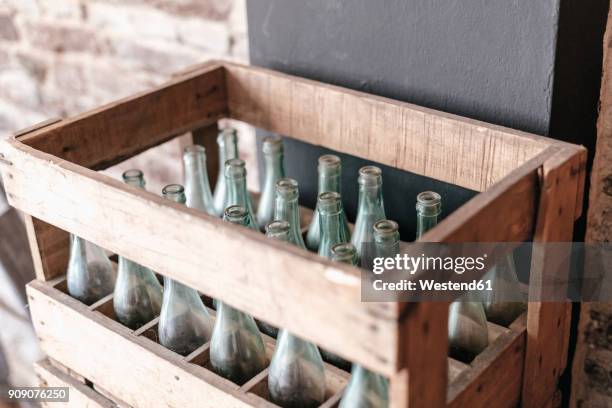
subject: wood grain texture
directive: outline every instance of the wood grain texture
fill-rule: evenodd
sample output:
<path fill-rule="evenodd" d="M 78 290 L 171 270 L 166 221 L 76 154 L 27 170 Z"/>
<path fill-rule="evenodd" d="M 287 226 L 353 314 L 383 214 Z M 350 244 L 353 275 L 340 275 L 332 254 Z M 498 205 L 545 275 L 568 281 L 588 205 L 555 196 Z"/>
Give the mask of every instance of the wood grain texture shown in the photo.
<path fill-rule="evenodd" d="M 360 271 L 356 268 L 328 261 L 316 255 L 284 243 L 266 239 L 262 234 L 225 223 L 218 219 L 169 201 L 148 192 L 136 189 L 98 173 L 34 151 L 30 147 L 14 142 L 10 151 L 11 159 L 16 163 L 6 176 L 9 203 L 25 212 L 153 269 L 260 318 L 294 333 L 342 356 L 353 359 L 373 370 L 390 376 L 397 368 L 396 348 L 398 315 L 390 303 L 361 303 L 360 298 Z M 164 228 L 179 223 L 182 228 Z"/>
<path fill-rule="evenodd" d="M 450 386 L 448 390 L 447 401 L 449 407 L 466 407 L 475 408 L 480 407 L 484 408 L 491 407 L 516 407 L 520 401 L 521 387 L 521 377 L 525 352 L 525 341 L 526 335 L 525 320 L 526 316 L 524 315 L 514 322 L 510 329 L 499 334 L 481 354 L 477 356 L 471 364 L 471 369 L 463 371 Z"/>
<path fill-rule="evenodd" d="M 114 402 L 106 398 L 88 386 L 67 374 L 59 369 L 47 359 L 34 364 L 34 369 L 43 387 L 69 387 L 69 402 L 65 403 L 56 402 L 45 405 L 51 407 L 56 407 L 60 406 L 70 408 L 116 408 L 117 406 Z"/>
<path fill-rule="evenodd" d="M 29 215 L 24 213 L 24 220 L 37 279 L 46 281 L 65 274 L 69 259 L 70 243 L 69 233 L 54 226 Z"/>
<path fill-rule="evenodd" d="M 225 70 L 217 63 L 210 63 L 204 68 L 173 80 L 152 90 L 108 104 L 97 109 L 20 136 L 19 140 L 35 148 L 88 168 L 101 169 L 108 167 L 188 131 L 215 123 L 220 118 L 226 115 L 226 95 L 224 83 Z"/>
<path fill-rule="evenodd" d="M 550 145 L 560 145 L 560 142 L 410 104 L 292 76 L 261 68 L 225 63 L 229 111 L 232 118 L 250 123 L 258 127 L 312 144 L 318 145 L 394 167 L 482 192 Z"/>
<path fill-rule="evenodd" d="M 559 377 L 566 367 L 570 322 L 570 303 L 539 302 L 530 302 L 528 308 L 527 331 L 527 341 L 523 384 L 522 407 L 541 407 L 552 398 L 557 389 Z M 583 148 L 562 148 L 544 163 L 542 170 L 542 183 L 538 214 L 534 235 L 533 243 L 560 242 L 572 242 L 574 218 L 578 203 L 579 179 L 584 177 L 582 162 Z M 561 255 L 558 251 L 535 245 L 532 257 L 530 284 L 530 299 L 538 299 L 564 296 L 564 288 L 554 283 L 560 280 L 568 281 L 569 265 L 565 268 L 551 267 Z"/>

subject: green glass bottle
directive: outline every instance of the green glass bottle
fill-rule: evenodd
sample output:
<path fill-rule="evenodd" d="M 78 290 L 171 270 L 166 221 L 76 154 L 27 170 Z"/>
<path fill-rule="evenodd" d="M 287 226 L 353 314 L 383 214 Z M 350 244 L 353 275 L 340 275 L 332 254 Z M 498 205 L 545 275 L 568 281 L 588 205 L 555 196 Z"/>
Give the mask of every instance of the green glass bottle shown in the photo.
<path fill-rule="evenodd" d="M 325 192 L 319 195 L 318 203 L 321 231 L 321 239 L 318 251 L 318 255 L 331 259 L 332 255 L 332 249 L 335 245 L 348 242 L 349 238 L 342 227 L 343 214 L 340 194 L 336 192 Z M 324 360 L 345 370 L 350 370 L 351 364 L 344 359 L 324 349 L 320 350 Z"/>
<path fill-rule="evenodd" d="M 358 257 L 361 258 L 362 244 L 364 243 L 373 242 L 373 226 L 375 222 L 386 218 L 384 209 L 382 189 L 382 173 L 381 169 L 375 166 L 365 166 L 360 169 L 358 178 L 359 190 L 358 208 L 356 221 L 351 242 L 357 249 Z"/>
<path fill-rule="evenodd" d="M 224 302 L 217 301 L 217 314 L 210 349 L 210 362 L 214 371 L 218 374 L 239 385 L 243 384 L 266 368 L 267 360 L 263 340 L 253 317 L 236 309 Z M 244 206 L 232 205 L 225 210 L 224 221 L 238 225 L 247 226 L 248 220 L 248 212 Z"/>
<path fill-rule="evenodd" d="M 339 157 L 334 155 L 324 155 L 318 158 L 318 194 L 325 192 L 336 192 L 342 195 L 341 188 L 341 161 Z M 306 238 L 306 246 L 309 250 L 317 252 L 319 246 L 320 240 L 319 209 L 318 211 L 318 204 L 315 208 L 308 230 Z M 346 232 L 346 237 L 350 235 L 346 213 L 343 212 L 343 227 Z"/>
<path fill-rule="evenodd" d="M 324 192 L 319 195 L 317 205 L 319 209 L 319 213 L 321 233 L 321 239 L 318 250 L 318 254 L 327 258 L 331 258 L 331 248 L 336 244 L 350 241 L 349 237 L 343 227 L 342 229 L 343 211 L 340 194 L 336 192 Z"/>
<path fill-rule="evenodd" d="M 517 275 L 513 253 L 510 252 L 497 264 L 488 271 L 483 278 L 484 281 L 490 280 L 492 291 L 482 291 L 484 309 L 487 319 L 490 321 L 503 326 L 508 326 L 527 309 L 525 297 L 521 292 L 520 285 Z"/>
<path fill-rule="evenodd" d="M 268 136 L 263 139 L 262 151 L 264 158 L 264 166 L 265 176 L 262 190 L 257 211 L 257 220 L 261 231 L 265 231 L 265 226 L 274 219 L 276 188 L 276 181 L 286 176 L 285 175 L 283 160 L 283 145 L 281 137 Z"/>
<path fill-rule="evenodd" d="M 240 159 L 231 159 L 226 162 L 225 170 L 225 174 L 228 191 L 228 195 L 227 206 L 237 205 L 246 208 L 247 212 L 247 222 L 246 226 L 253 229 L 258 230 L 258 225 L 255 218 L 251 198 L 247 189 L 247 174 L 244 160 Z"/>
<path fill-rule="evenodd" d="M 67 271 L 67 283 L 68 293 L 73 297 L 88 305 L 92 304 L 113 292 L 116 279 L 116 274 L 104 250 L 100 247 L 86 240 L 75 235 L 70 234 L 70 253 Z"/>
<path fill-rule="evenodd" d="M 206 164 L 206 158 L 205 147 L 198 145 L 193 145 L 185 148 L 183 155 L 183 165 L 185 181 L 185 185 L 186 203 L 188 207 L 200 210 L 212 215 L 216 214 L 213 198 L 210 187 Z"/>
<path fill-rule="evenodd" d="M 271 399 L 275 404 L 285 408 L 300 407 L 317 407 L 323 403 L 325 398 L 325 375 L 323 361 L 317 346 L 298 337 L 285 330 L 281 330 L 277 340 L 276 346 L 269 369 L 268 378 L 268 388 Z M 266 226 L 266 236 L 288 242 L 290 227 L 287 221 L 274 221 Z"/>
<path fill-rule="evenodd" d="M 468 363 L 488 346 L 488 334 L 486 316 L 481 302 L 462 301 L 458 299 L 451 303 L 449 310 L 449 319 L 448 323 L 450 356 Z M 417 211 L 417 239 L 437 224 L 438 217 L 441 212 L 441 196 L 435 192 L 428 191 L 420 193 L 417 197 L 416 207 Z"/>
<path fill-rule="evenodd" d="M 230 159 L 238 158 L 237 132 L 234 128 L 226 127 L 220 131 L 217 139 L 217 143 L 219 147 L 219 168 L 218 175 L 214 191 L 214 202 L 215 214 L 220 217 L 223 216 L 223 213 L 226 207 L 227 197 L 227 187 L 225 175 L 225 162 Z"/>
<path fill-rule="evenodd" d="M 120 322 L 130 328 L 135 330 L 153 319 L 160 314 L 162 299 L 162 287 L 153 271 L 122 256 L 119 256 L 117 278 L 114 290 L 113 305 L 115 314 Z M 123 179 L 125 183 L 141 189 L 145 189 L 145 182 L 143 174 L 140 170 L 132 169 L 123 173 Z"/>
<path fill-rule="evenodd" d="M 289 242 L 301 248 L 306 248 L 301 232 L 300 218 L 298 201 L 299 195 L 298 182 L 290 178 L 282 178 L 276 181 L 276 199 L 274 215 L 274 220 L 283 220 L 288 222 L 290 226 L 289 237 Z"/>
<path fill-rule="evenodd" d="M 376 257 L 394 257 L 399 253 L 400 247 L 399 248 L 400 243 L 399 226 L 395 221 L 385 219 L 376 222 L 373 227 L 373 235 L 376 251 Z"/>
<path fill-rule="evenodd" d="M 383 377 L 366 369 L 362 366 L 358 364 L 353 364 L 351 372 L 351 377 L 342 397 L 339 407 L 348 408 L 384 408 L 388 406 L 388 385 L 387 380 Z M 356 266 L 357 264 L 357 252 L 355 247 L 350 243 L 341 243 L 332 246 L 332 260 L 336 262 L 341 262 Z"/>
<path fill-rule="evenodd" d="M 164 283 L 163 301 L 158 328 L 160 344 L 176 353 L 186 356 L 211 339 L 212 327 L 212 320 L 197 291 L 165 276 Z M 182 204 L 186 204 L 186 199 L 183 186 L 176 184 L 164 186 L 162 193 L 165 198 Z"/>

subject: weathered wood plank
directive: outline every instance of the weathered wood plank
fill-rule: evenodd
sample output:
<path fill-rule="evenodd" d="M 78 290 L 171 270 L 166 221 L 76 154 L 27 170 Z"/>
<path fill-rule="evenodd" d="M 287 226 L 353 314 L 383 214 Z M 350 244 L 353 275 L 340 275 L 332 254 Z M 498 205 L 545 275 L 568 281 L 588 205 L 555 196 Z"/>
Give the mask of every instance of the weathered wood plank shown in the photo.
<path fill-rule="evenodd" d="M 37 375 L 41 381 L 41 386 L 48 387 L 69 387 L 69 402 L 60 404 L 65 407 L 84 408 L 116 408 L 116 404 L 110 400 L 104 397 L 89 387 L 59 369 L 48 360 L 45 360 L 35 363 L 34 368 Z M 57 406 L 61 403 L 54 402 L 46 405 L 52 407 Z"/>
<path fill-rule="evenodd" d="M 447 397 L 447 403 L 449 407 L 468 407 L 472 408 L 503 407 L 516 407 L 520 401 L 521 385 L 521 377 L 525 352 L 525 339 L 526 335 L 525 324 L 525 314 L 512 325 L 511 329 L 502 333 L 479 355 L 472 361 L 470 369 L 463 371 L 449 387 Z"/>
<path fill-rule="evenodd" d="M 98 173 L 36 151 L 15 141 L 9 153 L 16 165 L 11 167 L 6 177 L 9 202 L 23 211 L 91 241 L 113 252 L 124 256 L 189 285 L 214 298 L 221 299 L 238 308 L 318 344 L 347 358 L 352 358 L 373 370 L 390 376 L 397 367 L 397 312 L 391 304 L 360 302 L 360 272 L 357 268 L 330 262 L 316 255 L 282 243 L 267 239 L 261 234 L 239 227 L 222 223 L 219 219 L 168 201 L 154 194 L 136 189 Z M 180 223 L 181 229 L 162 228 Z"/>
<path fill-rule="evenodd" d="M 188 131 L 215 123 L 220 118 L 226 115 L 225 69 L 218 63 L 211 62 L 204 68 L 172 80 L 152 90 L 108 104 L 99 108 L 45 127 L 19 137 L 21 141 L 37 149 L 88 168 L 100 169 L 108 167 Z"/>
<path fill-rule="evenodd" d="M 549 401 L 557 390 L 558 380 L 566 365 L 570 322 L 569 303 L 539 302 L 529 302 L 527 328 L 527 342 L 523 383 L 522 407 L 541 407 Z M 544 163 L 542 173 L 542 184 L 537 221 L 534 234 L 534 243 L 559 242 L 572 242 L 574 218 L 578 201 L 579 179 L 583 177 L 582 160 L 583 148 L 573 147 L 561 149 Z M 535 245 L 532 257 L 530 284 L 530 299 L 550 299 L 565 295 L 566 288 L 561 287 L 554 282 L 568 280 L 569 265 L 565 268 L 549 267 L 557 264 L 560 255 L 558 251 Z"/>
<path fill-rule="evenodd" d="M 483 191 L 550 145 L 559 145 L 560 142 L 422 107 L 255 67 L 249 67 L 224 62 L 227 71 L 228 105 L 231 117 L 308 143 L 315 144 L 384 164 L 476 190 Z"/>
<path fill-rule="evenodd" d="M 24 213 L 23 215 L 32 257 L 36 274 L 36 278 L 41 280 L 46 281 L 65 274 L 68 263 L 70 247 L 69 233 Z"/>

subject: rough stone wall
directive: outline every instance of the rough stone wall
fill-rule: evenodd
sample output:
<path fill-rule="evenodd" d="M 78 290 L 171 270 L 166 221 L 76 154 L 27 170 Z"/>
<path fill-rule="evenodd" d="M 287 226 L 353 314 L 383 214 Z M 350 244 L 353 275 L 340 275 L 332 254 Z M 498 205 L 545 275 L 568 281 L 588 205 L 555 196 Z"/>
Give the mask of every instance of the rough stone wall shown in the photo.
<path fill-rule="evenodd" d="M 248 52 L 245 0 L 0 0 L 0 137 L 53 116 L 70 116 L 161 83 L 173 72 L 192 64 L 219 57 L 247 62 Z M 163 183 L 178 180 L 176 161 L 178 157 L 177 142 L 148 153 L 119 167 L 143 166 L 151 187 L 156 189 Z M 251 161 L 254 147 L 252 136 L 246 129 L 241 145 L 243 154 Z M 110 174 L 116 175 L 120 169 L 113 169 Z"/>
<path fill-rule="evenodd" d="M 612 406 L 612 303 L 583 303 L 581 307 L 579 334 L 573 366 L 572 377 L 572 406 L 582 408 L 591 407 L 595 408 Z M 598 121 L 598 133 L 591 179 L 586 237 L 585 241 L 589 243 L 608 243 L 612 241 L 612 9 L 608 17 L 608 25 L 603 44 L 604 50 L 603 73 L 600 100 L 600 113 Z"/>

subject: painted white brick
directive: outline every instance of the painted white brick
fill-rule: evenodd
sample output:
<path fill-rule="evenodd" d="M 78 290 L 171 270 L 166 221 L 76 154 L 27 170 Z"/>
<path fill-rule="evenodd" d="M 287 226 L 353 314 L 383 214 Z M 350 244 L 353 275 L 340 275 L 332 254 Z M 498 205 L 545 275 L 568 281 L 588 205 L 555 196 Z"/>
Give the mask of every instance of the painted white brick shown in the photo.
<path fill-rule="evenodd" d="M 44 16 L 59 19 L 67 19 L 80 20 L 82 16 L 81 0 L 38 0 L 38 4 L 40 9 L 40 13 Z"/>
<path fill-rule="evenodd" d="M 214 53 L 221 55 L 229 53 L 230 35 L 227 23 L 208 21 L 203 21 L 199 19 L 188 18 L 183 20 L 178 26 L 178 38 L 181 43 Z"/>

